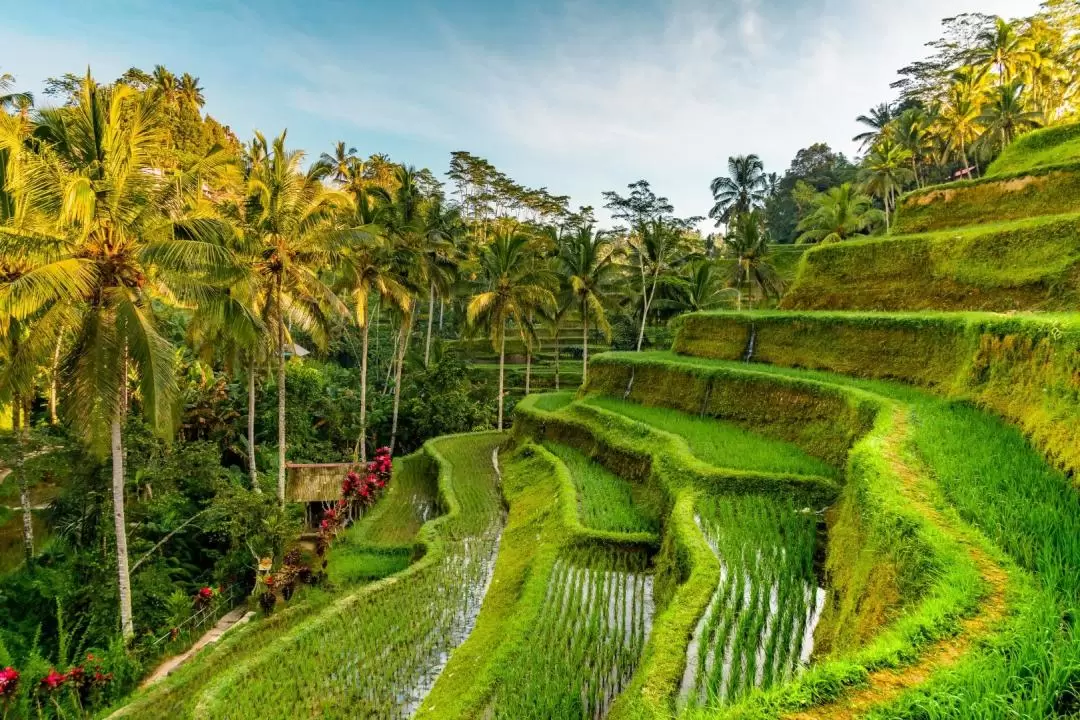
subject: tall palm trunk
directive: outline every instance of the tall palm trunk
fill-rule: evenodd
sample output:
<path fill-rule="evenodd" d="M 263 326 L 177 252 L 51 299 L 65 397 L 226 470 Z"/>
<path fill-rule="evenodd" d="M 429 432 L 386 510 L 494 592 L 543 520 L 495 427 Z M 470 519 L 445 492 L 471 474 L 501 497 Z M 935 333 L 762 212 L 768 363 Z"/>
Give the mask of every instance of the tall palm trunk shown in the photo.
<path fill-rule="evenodd" d="M 26 413 L 25 423 L 22 422 L 22 409 L 19 397 L 14 397 L 12 403 L 12 429 L 19 437 L 18 448 L 18 456 L 13 470 L 17 475 L 19 484 L 20 502 L 23 518 L 23 535 L 24 555 L 27 566 L 31 565 L 34 556 L 32 514 L 29 498 L 29 483 L 25 468 L 29 418 L 29 412 Z"/>
<path fill-rule="evenodd" d="M 429 286 L 429 303 L 426 334 L 424 358 L 424 365 L 426 369 L 429 365 L 430 352 L 434 315 L 435 287 L 433 281 Z"/>
<path fill-rule="evenodd" d="M 525 389 L 525 394 L 527 397 L 530 393 L 531 387 L 531 360 L 532 356 L 531 347 L 527 342 L 526 347 L 526 366 Z"/>
<path fill-rule="evenodd" d="M 499 375 L 498 398 L 498 420 L 497 429 L 502 432 L 504 423 L 504 378 L 505 356 L 505 326 L 500 343 Z"/>
<path fill-rule="evenodd" d="M 366 465 L 367 419 L 367 392 L 368 370 L 368 356 L 370 321 L 366 316 L 362 332 L 361 383 L 361 395 L 360 422 L 361 426 L 359 442 L 359 454 L 361 462 Z"/>
<path fill-rule="evenodd" d="M 403 366 L 408 344 L 408 338 L 412 328 L 412 312 L 415 305 L 415 300 L 407 316 L 402 318 L 401 334 L 397 358 L 395 378 L 392 423 L 390 445 L 391 454 L 393 454 L 396 444 L 400 403 L 401 385 Z"/>
<path fill-rule="evenodd" d="M 446 304 L 444 299 L 440 299 L 439 320 L 439 325 L 438 325 L 440 332 L 443 330 L 444 324 L 444 313 Z"/>
<path fill-rule="evenodd" d="M 582 305 L 583 337 L 583 361 L 582 384 L 583 387 L 587 386 L 588 378 L 588 313 L 587 306 L 583 301 Z M 639 351 L 640 349 L 640 339 L 639 341 Z"/>
<path fill-rule="evenodd" d="M 49 411 L 50 415 L 50 422 L 53 426 L 58 424 L 58 390 L 59 368 L 62 340 L 62 335 L 58 338 L 54 352 L 50 375 Z"/>
<path fill-rule="evenodd" d="M 557 323 L 554 328 L 554 340 L 555 362 L 554 370 L 555 376 L 554 382 L 556 391 L 560 390 L 560 348 L 559 327 Z"/>
<path fill-rule="evenodd" d="M 114 525 L 116 539 L 118 582 L 122 635 L 126 641 L 134 637 L 134 631 L 125 516 L 124 475 L 124 460 L 122 438 L 122 414 L 118 408 L 111 425 L 112 490 Z"/>
<path fill-rule="evenodd" d="M 258 482 L 257 475 L 256 449 L 255 442 L 255 418 L 256 396 L 256 373 L 254 357 L 251 357 L 249 365 L 247 419 L 247 431 L 249 472 L 252 489 L 257 493 L 261 493 L 261 488 Z"/>
<path fill-rule="evenodd" d="M 278 333 L 278 362 L 277 373 L 278 407 L 278 474 L 277 493 L 280 504 L 284 506 L 285 502 L 286 480 L 286 399 L 285 376 L 285 331 L 281 299 L 281 284 L 279 279 L 277 291 Z"/>

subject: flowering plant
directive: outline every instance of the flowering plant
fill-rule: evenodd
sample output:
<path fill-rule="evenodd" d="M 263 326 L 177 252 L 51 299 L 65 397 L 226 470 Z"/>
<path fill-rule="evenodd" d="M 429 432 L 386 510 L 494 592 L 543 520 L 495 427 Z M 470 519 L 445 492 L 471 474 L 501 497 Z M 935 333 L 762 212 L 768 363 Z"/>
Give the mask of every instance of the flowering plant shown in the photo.
<path fill-rule="evenodd" d="M 41 684 L 44 689 L 51 692 L 60 689 L 69 677 L 65 674 L 57 672 L 55 668 L 51 668 L 49 673 L 41 680 Z"/>
<path fill-rule="evenodd" d="M 14 696 L 18 686 L 20 675 L 18 671 L 12 667 L 8 666 L 0 671 L 0 697 L 6 701 Z"/>

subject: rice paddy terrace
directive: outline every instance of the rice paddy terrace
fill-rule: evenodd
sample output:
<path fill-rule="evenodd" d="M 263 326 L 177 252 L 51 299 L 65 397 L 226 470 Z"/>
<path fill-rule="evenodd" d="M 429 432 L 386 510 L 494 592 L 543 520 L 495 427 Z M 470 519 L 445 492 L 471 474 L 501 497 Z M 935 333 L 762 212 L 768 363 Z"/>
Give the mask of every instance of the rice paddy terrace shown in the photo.
<path fill-rule="evenodd" d="M 352 528 L 332 556 L 333 593 L 311 594 L 282 612 L 238 630 L 120 710 L 123 717 L 534 718 L 1080 718 L 1080 499 L 1074 479 L 1080 466 L 1080 315 L 1064 312 L 1075 289 L 1074 262 L 1052 248 L 1080 252 L 1080 192 L 1069 190 L 1080 169 L 1037 162 L 1068 151 L 1068 133 L 1005 156 L 1007 174 L 919 191 L 902 202 L 902 235 L 815 248 L 806 253 L 782 311 L 754 313 L 697 313 L 679 318 L 672 350 L 598 354 L 590 365 L 588 385 L 575 391 L 528 395 L 516 405 L 513 431 L 439 438 L 398 464 L 390 493 Z M 1003 272 L 1027 241 L 1061 261 L 1053 270 Z"/>

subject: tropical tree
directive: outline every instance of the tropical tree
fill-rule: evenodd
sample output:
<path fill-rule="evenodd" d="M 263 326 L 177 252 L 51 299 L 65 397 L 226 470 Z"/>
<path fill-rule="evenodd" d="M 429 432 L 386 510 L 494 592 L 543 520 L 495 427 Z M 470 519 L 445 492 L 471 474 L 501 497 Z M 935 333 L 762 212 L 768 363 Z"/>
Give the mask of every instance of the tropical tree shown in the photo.
<path fill-rule="evenodd" d="M 783 292 L 784 283 L 768 259 L 770 245 L 763 212 L 758 210 L 738 216 L 733 225 L 733 232 L 724 238 L 722 256 L 736 261 L 731 265 L 727 281 L 731 287 L 740 288 L 745 284 L 748 307 L 752 309 L 754 292 L 763 297 L 778 296 Z M 708 275 L 697 279 L 708 287 Z"/>
<path fill-rule="evenodd" d="M 921 187 L 922 183 L 919 174 L 919 167 L 934 151 L 934 139 L 932 131 L 933 123 L 933 115 L 920 108 L 909 108 L 900 114 L 894 123 L 891 138 L 902 150 L 907 152 L 913 178 L 917 186 Z"/>
<path fill-rule="evenodd" d="M 463 234 L 465 229 L 461 219 L 459 207 L 445 204 L 441 197 L 433 197 L 425 204 L 420 221 L 420 250 L 418 259 L 422 266 L 422 274 L 427 278 L 428 302 L 427 323 L 424 350 L 424 366 L 429 367 L 432 334 L 436 299 L 444 300 L 451 291 L 455 277 L 458 247 L 455 240 Z"/>
<path fill-rule="evenodd" d="M 480 289 L 470 300 L 467 310 L 467 317 L 470 324 L 480 323 L 486 326 L 494 350 L 499 352 L 498 429 L 503 430 L 505 390 L 505 349 L 508 326 L 513 321 L 524 342 L 529 328 L 528 318 L 541 309 L 555 305 L 555 298 L 550 288 L 555 285 L 553 274 L 539 262 L 531 246 L 533 239 L 518 228 L 508 227 L 497 231 L 494 238 L 481 252 L 479 272 Z"/>
<path fill-rule="evenodd" d="M 998 17 L 992 27 L 985 29 L 978 34 L 971 57 L 971 64 L 993 70 L 997 73 L 1000 85 L 1006 85 L 1013 79 L 1020 67 L 1030 56 L 1029 40 L 1019 32 L 1015 24 Z"/>
<path fill-rule="evenodd" d="M 203 89 L 199 84 L 199 78 L 191 75 L 185 72 L 181 76 L 178 85 L 178 90 L 179 96 L 193 107 L 200 108 L 205 104 L 205 97 L 203 93 Z"/>
<path fill-rule="evenodd" d="M 719 270 L 717 262 L 709 259 L 699 259 L 687 264 L 680 275 L 671 283 L 670 296 L 657 301 L 657 305 L 680 314 L 713 309 L 724 305 L 726 301 L 725 297 L 734 294 L 741 304 L 741 292 L 738 287 L 742 282 L 742 276 L 724 278 Z M 728 256 L 739 261 L 734 232 L 731 237 L 733 243 L 721 245 L 720 251 L 737 252 L 732 256 Z M 732 287 L 724 287 L 725 280 Z M 764 252 L 768 252 L 767 241 Z"/>
<path fill-rule="evenodd" d="M 643 344 L 647 320 L 662 278 L 666 277 L 680 258 L 680 249 L 678 244 L 680 228 L 674 221 L 661 217 L 639 223 L 629 237 L 630 263 L 638 270 L 641 292 L 641 321 L 636 348 L 639 352 Z"/>
<path fill-rule="evenodd" d="M 869 129 L 853 137 L 853 141 L 859 142 L 864 149 L 876 142 L 888 129 L 895 117 L 894 107 L 889 103 L 882 103 L 870 110 L 868 114 L 858 116 L 855 121 Z"/>
<path fill-rule="evenodd" d="M 944 143 L 946 155 L 960 160 L 965 170 L 970 167 L 969 160 L 969 150 L 979 137 L 981 111 L 976 98 L 964 85 L 958 84 L 953 86 L 935 121 L 935 131 Z"/>
<path fill-rule="evenodd" d="M 979 142 L 996 149 L 1004 148 L 1015 139 L 1018 135 L 1041 126 L 1043 121 L 1042 112 L 1029 108 L 1025 95 L 1025 85 L 1020 78 L 998 86 L 991 92 L 989 101 L 983 108 L 979 121 L 985 129 Z"/>
<path fill-rule="evenodd" d="M 911 152 L 887 139 L 876 145 L 864 161 L 864 191 L 879 198 L 883 201 L 886 233 L 890 231 L 890 218 L 895 209 L 895 200 L 903 190 L 904 186 L 915 178 L 915 172 L 908 165 L 911 158 Z"/>
<path fill-rule="evenodd" d="M 33 321 L 33 329 L 9 369 L 17 392 L 25 396 L 30 389 L 20 368 L 30 364 L 44 364 L 65 331 L 73 335 L 64 364 L 66 406 L 72 422 L 96 451 L 111 451 L 113 512 L 122 634 L 128 639 L 134 635 L 125 517 L 123 423 L 132 405 L 128 381 L 135 380 L 139 408 L 156 430 L 165 435 L 171 432 L 176 384 L 173 349 L 157 328 L 153 298 L 192 302 L 207 294 L 206 280 L 233 262 L 222 242 L 226 230 L 211 218 L 190 210 L 198 204 L 202 181 L 229 161 L 217 151 L 170 177 L 154 171 L 151 162 L 163 135 L 161 97 L 123 86 L 99 87 L 87 73 L 73 107 L 41 111 L 35 134 L 39 150 L 24 157 L 26 205 L 39 222 L 9 224 L 0 230 L 0 264 L 17 259 L 30 265 L 26 272 L 0 286 L 0 315 Z"/>
<path fill-rule="evenodd" d="M 582 321 L 583 331 L 583 385 L 588 383 L 588 347 L 590 318 L 595 321 L 595 326 L 603 332 L 606 338 L 610 339 L 611 329 L 606 317 L 603 301 L 608 291 L 615 269 L 615 250 L 613 244 L 604 234 L 595 232 L 591 225 L 582 227 L 565 239 L 559 250 L 561 273 L 568 285 L 569 293 L 573 297 Z"/>
<path fill-rule="evenodd" d="M 15 77 L 8 73 L 0 73 L 0 111 L 6 112 L 15 110 L 33 104 L 33 97 L 31 93 L 14 91 Z"/>
<path fill-rule="evenodd" d="M 851 183 L 845 183 L 816 196 L 813 205 L 812 212 L 800 222 L 797 229 L 801 233 L 797 240 L 798 243 L 814 242 L 821 243 L 829 243 L 844 240 L 869 230 L 882 220 L 882 212 L 873 207 L 872 198 L 855 189 Z"/>
<path fill-rule="evenodd" d="M 284 505 L 287 449 L 285 366 L 286 355 L 294 350 L 293 327 L 306 331 L 317 345 L 325 345 L 333 315 L 347 313 L 347 309 L 319 273 L 341 255 L 340 243 L 333 243 L 335 223 L 342 208 L 348 208 L 352 202 L 346 194 L 329 189 L 318 180 L 314 171 L 302 171 L 304 153 L 286 148 L 286 133 L 282 132 L 270 145 L 259 132 L 245 150 L 246 183 L 243 201 L 229 212 L 243 238 L 258 286 L 252 290 L 261 320 L 271 332 L 277 365 L 278 417 L 278 499 Z"/>
<path fill-rule="evenodd" d="M 714 199 L 714 204 L 709 213 L 709 217 L 715 219 L 718 225 L 729 222 L 732 217 L 747 212 L 761 205 L 767 197 L 768 179 L 764 172 L 763 163 L 756 154 L 728 157 L 728 176 L 721 176 L 714 179 L 710 186 Z"/>

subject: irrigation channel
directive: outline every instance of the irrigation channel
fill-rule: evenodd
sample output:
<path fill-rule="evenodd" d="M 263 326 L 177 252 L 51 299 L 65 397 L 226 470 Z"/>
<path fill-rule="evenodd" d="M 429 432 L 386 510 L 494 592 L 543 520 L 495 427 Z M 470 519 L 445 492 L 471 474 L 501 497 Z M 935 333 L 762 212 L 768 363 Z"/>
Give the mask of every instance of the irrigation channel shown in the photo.
<path fill-rule="evenodd" d="M 754 688 L 765 688 L 790 679 L 807 666 L 813 649 L 813 634 L 824 604 L 826 593 L 818 584 L 814 564 L 817 529 L 817 515 L 799 511 L 790 503 L 766 497 L 734 496 L 699 499 L 696 520 L 720 565 L 720 578 L 711 600 L 692 636 L 679 698 L 680 706 L 714 706 L 732 702 Z"/>
<path fill-rule="evenodd" d="M 647 554 L 603 547 L 563 551 L 556 562 L 548 584 L 545 600 L 528 643 L 509 669 L 510 680 L 501 686 L 493 706 L 493 717 L 518 720 L 579 717 L 599 720 L 606 717 L 616 697 L 629 684 L 651 630 L 654 611 L 653 582 Z"/>

